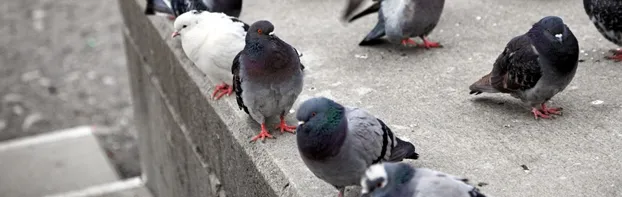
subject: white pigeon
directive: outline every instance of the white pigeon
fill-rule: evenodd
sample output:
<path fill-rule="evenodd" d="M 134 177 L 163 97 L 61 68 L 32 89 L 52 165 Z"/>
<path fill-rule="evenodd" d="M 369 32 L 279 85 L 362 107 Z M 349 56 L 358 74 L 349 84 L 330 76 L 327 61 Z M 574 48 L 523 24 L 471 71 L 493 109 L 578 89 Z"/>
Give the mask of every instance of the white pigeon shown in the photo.
<path fill-rule="evenodd" d="M 245 46 L 245 41 L 246 33 L 249 27 L 247 24 L 234 17 L 221 13 L 214 13 L 206 11 L 202 11 L 192 10 L 178 16 L 174 23 L 174 30 L 172 37 L 180 36 L 183 51 L 186 55 L 201 71 L 205 73 L 209 80 L 217 84 L 212 95 L 216 100 L 220 98 L 226 94 L 231 95 L 233 91 L 231 84 L 233 78 L 231 70 L 233 59 Z"/>

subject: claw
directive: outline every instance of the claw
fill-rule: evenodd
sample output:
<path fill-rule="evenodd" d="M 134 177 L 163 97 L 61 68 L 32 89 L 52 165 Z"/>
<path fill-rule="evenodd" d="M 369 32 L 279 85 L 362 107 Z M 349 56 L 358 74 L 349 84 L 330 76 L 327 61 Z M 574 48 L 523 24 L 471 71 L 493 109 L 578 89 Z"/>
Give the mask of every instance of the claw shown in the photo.
<path fill-rule="evenodd" d="M 265 139 L 266 138 L 273 138 L 273 136 L 269 134 L 268 130 L 265 127 L 265 123 L 262 123 L 261 126 L 261 130 L 260 134 L 259 134 L 251 139 L 251 142 L 258 140 L 256 139 L 261 139 L 263 142 Z"/>
<path fill-rule="evenodd" d="M 220 98 L 226 94 L 227 96 L 231 95 L 233 91 L 232 86 L 229 85 L 225 83 L 223 83 L 221 84 L 216 86 L 214 91 L 212 95 L 212 97 L 216 100 L 220 99 Z"/>
<path fill-rule="evenodd" d="M 276 129 L 280 129 L 281 133 L 287 132 L 294 133 L 295 133 L 297 126 L 291 126 L 287 125 L 284 119 L 284 116 L 280 116 L 280 123 L 281 124 L 277 125 Z"/>
<path fill-rule="evenodd" d="M 422 39 L 424 43 L 423 45 L 426 49 L 435 48 L 440 48 L 444 47 L 438 42 L 435 42 L 429 41 L 426 37 L 422 36 L 421 35 L 421 39 Z"/>

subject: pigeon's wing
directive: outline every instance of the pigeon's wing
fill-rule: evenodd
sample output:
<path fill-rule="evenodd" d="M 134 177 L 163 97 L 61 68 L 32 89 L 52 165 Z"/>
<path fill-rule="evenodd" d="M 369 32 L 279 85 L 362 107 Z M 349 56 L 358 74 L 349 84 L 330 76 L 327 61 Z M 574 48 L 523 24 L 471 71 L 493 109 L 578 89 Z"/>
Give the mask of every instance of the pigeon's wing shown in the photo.
<path fill-rule="evenodd" d="M 467 179 L 462 178 L 441 172 L 425 168 L 417 168 L 417 174 L 410 182 L 410 186 L 415 187 L 415 190 L 419 192 L 414 196 L 419 197 L 444 197 L 448 196 L 457 197 L 485 197 L 483 194 L 479 193 L 479 190 L 466 182 Z"/>
<path fill-rule="evenodd" d="M 145 14 L 150 15 L 154 15 L 156 12 L 169 14 L 174 15 L 174 13 L 170 6 L 170 2 L 167 0 L 147 0 L 147 6 L 146 4 Z"/>
<path fill-rule="evenodd" d="M 368 7 L 359 13 L 355 14 L 353 13 L 361 4 L 364 0 L 349 0 L 345 10 L 344 11 L 342 16 L 342 20 L 347 20 L 348 22 L 352 22 L 357 19 L 367 15 L 378 11 L 381 7 L 381 1 L 383 0 L 372 0 L 373 3 Z"/>
<path fill-rule="evenodd" d="M 242 93 L 243 91 L 241 86 L 242 80 L 239 74 L 240 66 L 240 64 L 239 59 L 242 53 L 241 50 L 235 57 L 233 60 L 232 67 L 232 72 L 233 76 L 232 87 L 236 94 L 236 98 L 239 108 L 244 110 L 247 114 L 250 114 L 248 108 L 244 105 L 242 97 Z"/>
<path fill-rule="evenodd" d="M 541 69 L 538 59 L 538 55 L 531 43 L 529 37 L 523 35 L 514 38 L 510 41 L 501 55 L 497 59 L 493 66 L 493 70 L 491 74 L 491 85 L 500 92 L 509 93 L 526 90 L 534 87 L 542 76 Z"/>
<path fill-rule="evenodd" d="M 241 23 L 242 26 L 245 32 L 247 32 L 250 27 L 248 24 L 240 20 L 239 18 L 235 17 L 230 17 L 230 19 L 234 22 Z"/>
<path fill-rule="evenodd" d="M 414 152 L 414 145 L 407 143 L 400 143 L 389 128 L 383 122 L 364 110 L 359 108 L 346 108 L 346 116 L 348 120 L 348 135 L 355 139 L 353 146 L 357 146 L 358 151 L 364 151 L 367 160 L 373 163 L 377 163 L 381 161 L 401 161 L 406 156 L 411 156 Z"/>
<path fill-rule="evenodd" d="M 304 55 L 296 49 L 297 48 L 292 47 L 298 55 L 298 58 L 302 57 Z M 304 71 L 305 67 L 302 63 L 301 61 L 300 66 L 302 71 Z"/>
<path fill-rule="evenodd" d="M 359 46 L 367 46 L 379 44 L 383 42 L 384 41 L 379 39 L 385 35 L 385 23 L 382 11 L 380 9 L 378 16 L 377 24 L 376 25 L 367 35 L 359 44 Z"/>
<path fill-rule="evenodd" d="M 222 12 L 230 16 L 239 17 L 241 13 L 242 7 L 242 0 L 202 0 L 208 8 L 209 11 L 214 12 Z"/>
<path fill-rule="evenodd" d="M 593 1 L 586 0 L 584 3 L 584 8 L 586 12 L 589 16 L 593 17 L 599 22 L 603 29 L 610 31 L 618 32 L 622 32 L 622 1 L 616 0 L 609 0 Z"/>
<path fill-rule="evenodd" d="M 190 10 L 188 8 L 189 6 L 189 2 L 188 4 L 187 0 L 171 0 L 171 7 L 173 11 L 173 12 L 176 17 Z"/>

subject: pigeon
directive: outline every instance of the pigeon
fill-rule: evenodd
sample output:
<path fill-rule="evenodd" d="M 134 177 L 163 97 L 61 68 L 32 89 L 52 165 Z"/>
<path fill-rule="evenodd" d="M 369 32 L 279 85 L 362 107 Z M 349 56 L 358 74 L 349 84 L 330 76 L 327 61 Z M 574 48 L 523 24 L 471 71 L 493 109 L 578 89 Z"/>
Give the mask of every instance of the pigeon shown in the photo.
<path fill-rule="evenodd" d="M 422 46 L 426 48 L 438 48 L 443 46 L 437 42 L 433 42 L 427 39 L 427 37 L 437 25 L 444 7 L 445 0 L 373 0 L 373 4 L 358 14 L 352 16 L 355 9 L 360 6 L 362 0 L 349 0 L 342 19 L 351 22 L 370 13 L 378 12 L 378 20 L 376 25 L 359 44 L 359 46 L 366 46 L 380 44 L 380 38 L 386 35 L 389 42 L 406 46 L 411 45 L 417 46 L 418 44 L 410 38 L 413 37 L 420 37 L 423 41 Z"/>
<path fill-rule="evenodd" d="M 371 166 L 366 170 L 361 182 L 362 189 L 361 193 L 365 196 L 374 197 L 486 197 L 484 194 L 480 193 L 479 189 L 473 186 L 468 184 L 468 179 L 458 177 L 426 168 L 415 168 L 403 162 L 398 163 L 390 162 L 375 164 Z"/>
<path fill-rule="evenodd" d="M 362 109 L 343 106 L 330 99 L 323 97 L 315 97 L 303 102 L 297 111 L 296 118 L 300 121 L 296 132 L 297 146 L 302 159 L 308 168 L 319 178 L 332 185 L 339 191 L 338 195 L 343 197 L 346 186 L 360 185 L 361 177 L 369 166 L 375 163 L 386 161 L 401 161 L 405 159 L 418 159 L 419 154 L 415 152 L 415 145 L 396 137 L 384 122 Z"/>
<path fill-rule="evenodd" d="M 286 124 L 285 117 L 301 92 L 303 87 L 304 67 L 300 60 L 301 54 L 293 47 L 279 38 L 274 33 L 274 25 L 270 22 L 263 19 L 252 24 L 245 38 L 246 47 L 237 54 L 233 60 L 231 71 L 233 75 L 233 88 L 236 94 L 238 106 L 248 114 L 257 122 L 261 125 L 261 133 L 251 139 L 252 142 L 258 139 L 273 138 L 269 133 L 265 125 L 265 119 L 279 115 L 281 123 L 276 126 L 282 132 L 295 132 L 296 126 L 290 126 Z"/>
<path fill-rule="evenodd" d="M 245 44 L 245 37 L 249 28 L 247 24 L 234 17 L 221 13 L 214 13 L 207 11 L 192 10 L 181 15 L 174 22 L 174 30 L 172 37 L 181 37 L 182 48 L 187 57 L 203 72 L 204 72 L 210 81 L 217 85 L 212 95 L 217 100 L 225 95 L 231 95 L 233 91 L 231 84 L 231 80 L 233 77 L 231 73 L 231 64 L 236 54 L 244 48 Z"/>
<path fill-rule="evenodd" d="M 147 0 L 147 5 L 145 10 L 145 14 L 149 15 L 153 15 L 157 13 L 164 13 L 169 15 L 171 19 L 174 19 L 182 14 L 192 10 L 216 12 L 221 12 L 227 15 L 235 17 L 239 17 L 241 13 L 242 5 L 242 0 Z"/>
<path fill-rule="evenodd" d="M 558 93 L 564 90 L 574 77 L 577 69 L 579 53 L 579 46 L 576 38 L 562 19 L 556 16 L 548 16 L 535 23 L 527 33 L 516 37 L 509 41 L 504 50 L 495 61 L 492 71 L 470 86 L 470 94 L 478 95 L 484 92 L 491 93 L 508 93 L 531 106 L 535 119 L 542 118 L 548 119 L 550 114 L 561 115 L 562 108 L 548 108 L 545 103 Z"/>
<path fill-rule="evenodd" d="M 622 1 L 618 0 L 583 0 L 584 8 L 587 14 L 598 30 L 606 39 L 615 44 L 622 47 Z M 613 56 L 607 56 L 607 58 L 617 61 L 622 61 L 622 49 L 615 50 L 615 49 L 610 51 L 613 52 Z"/>

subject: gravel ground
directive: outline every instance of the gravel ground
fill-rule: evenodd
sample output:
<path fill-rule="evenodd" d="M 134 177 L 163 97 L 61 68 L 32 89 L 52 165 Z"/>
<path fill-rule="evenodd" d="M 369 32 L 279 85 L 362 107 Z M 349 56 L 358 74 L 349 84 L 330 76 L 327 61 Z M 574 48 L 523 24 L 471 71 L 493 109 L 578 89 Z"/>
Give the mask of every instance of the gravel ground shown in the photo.
<path fill-rule="evenodd" d="M 76 1 L 66 0 L 22 0 L 0 2 L 0 45 L 0 141 L 81 125 L 95 125 L 102 143 L 123 177 L 140 175 L 133 125 L 132 110 L 121 34 L 122 24 L 116 0 L 99 1 L 93 0 Z"/>

